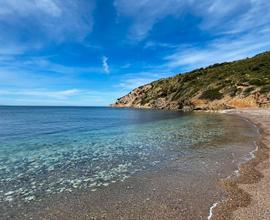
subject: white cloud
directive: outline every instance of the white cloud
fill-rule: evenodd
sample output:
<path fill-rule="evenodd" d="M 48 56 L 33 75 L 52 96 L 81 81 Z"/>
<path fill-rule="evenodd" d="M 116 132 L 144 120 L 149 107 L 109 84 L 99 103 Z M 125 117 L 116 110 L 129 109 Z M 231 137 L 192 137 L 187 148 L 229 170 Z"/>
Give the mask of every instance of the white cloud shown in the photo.
<path fill-rule="evenodd" d="M 10 1 L 1 1 L 0 6 L 0 16 L 9 15 L 15 15 L 26 16 L 28 12 L 29 15 L 30 14 L 37 13 L 34 11 L 43 12 L 50 15 L 56 16 L 61 14 L 61 10 L 55 0 L 32 0 L 21 2 L 23 1 L 12 0 L 8 0 Z"/>
<path fill-rule="evenodd" d="M 24 58 L 4 55 L 2 57 L 0 52 L 0 67 L 1 65 L 0 74 L 0 81 L 2 76 L 6 76 L 7 79 L 9 75 L 10 76 L 17 76 L 19 80 L 19 78 L 31 79 L 35 81 L 32 77 L 33 75 L 36 78 L 43 76 L 44 77 L 49 77 L 56 78 L 56 73 L 58 77 L 61 76 L 66 77 L 71 76 L 75 76 L 81 74 L 101 74 L 104 72 L 100 66 L 78 67 L 80 66 L 68 66 L 56 63 L 55 63 L 50 60 L 53 56 L 35 57 L 30 57 Z M 7 82 L 2 80 L 0 83 Z M 31 82 L 31 80 L 28 81 Z"/>
<path fill-rule="evenodd" d="M 177 48 L 177 45 L 166 43 L 151 41 L 147 41 L 144 46 L 145 49 L 149 49 L 150 47 L 150 49 L 163 48 L 170 48 L 168 49 L 173 48 Z"/>
<path fill-rule="evenodd" d="M 45 44 L 52 41 L 55 42 L 62 42 L 66 40 L 77 41 L 81 41 L 92 31 L 93 23 L 92 13 L 94 8 L 94 1 L 52 0 L 29 0 L 25 1 L 11 0 L 6 1 L 0 1 L 0 44 L 8 53 L 21 52 L 27 49 L 34 49 L 42 47 Z"/>
<path fill-rule="evenodd" d="M 117 86 L 118 87 L 128 90 L 132 90 L 138 87 L 149 83 L 155 80 L 153 79 L 155 78 L 147 78 L 133 77 L 135 78 L 126 79 L 120 82 Z"/>
<path fill-rule="evenodd" d="M 109 73 L 110 71 L 110 70 L 108 62 L 108 57 L 104 56 L 102 58 L 102 66 L 105 73 Z"/>
<path fill-rule="evenodd" d="M 217 35 L 218 34 L 226 32 L 228 33 L 233 31 L 242 32 L 264 25 L 269 24 L 270 16 L 269 12 L 270 8 L 270 2 L 266 0 L 236 0 L 229 3 L 227 0 L 218 0 L 214 1 L 210 0 L 201 1 L 189 0 L 184 1 L 182 0 L 172 0 L 168 1 L 160 0 L 141 0 L 135 1 L 115 0 L 115 6 L 119 15 L 129 19 L 131 19 L 132 25 L 130 30 L 130 34 L 132 38 L 139 41 L 145 39 L 155 24 L 156 24 L 167 16 L 172 16 L 176 18 L 182 17 L 186 14 L 192 14 L 200 20 L 201 22 L 197 24 L 199 29 L 200 28 L 204 30 L 214 29 Z M 179 28 L 181 28 L 181 21 L 178 21 Z"/>
<path fill-rule="evenodd" d="M 48 98 L 61 99 L 65 99 L 71 96 L 72 96 L 76 95 L 80 93 L 80 90 L 76 89 L 52 91 L 50 90 L 42 90 L 38 89 L 40 90 L 0 90 L 0 95 L 4 95 L 23 96 L 30 96 L 42 98 L 46 97 Z"/>
<path fill-rule="evenodd" d="M 70 96 L 76 95 L 80 93 L 80 90 L 76 89 L 71 89 L 69 90 L 51 91 L 34 90 L 32 91 L 22 91 L 20 94 L 20 95 L 29 96 L 46 97 L 60 99 L 65 99 L 69 97 Z"/>
<path fill-rule="evenodd" d="M 0 89 L 0 104 L 11 105 L 30 105 L 53 106 L 106 106 L 114 102 L 116 97 L 120 97 L 124 94 L 117 92 L 97 91 L 93 90 L 73 89 L 62 90 L 38 89 Z"/>
<path fill-rule="evenodd" d="M 172 75 L 166 70 L 163 72 L 157 72 L 159 71 L 152 69 L 154 70 L 149 70 L 148 72 L 144 72 L 130 73 L 125 75 L 121 80 L 119 84 L 115 85 L 115 87 L 121 88 L 127 91 L 129 91 L 138 87 L 149 83 L 159 79 L 162 77 L 164 78 L 170 76 L 168 75 Z"/>
<path fill-rule="evenodd" d="M 5 56 L 12 56 L 17 55 L 23 53 L 23 50 L 24 52 L 26 48 L 23 46 L 15 45 L 9 44 L 11 45 L 4 44 L 2 46 L 1 44 L 0 51 L 0 56 L 4 57 Z"/>
<path fill-rule="evenodd" d="M 198 43 L 172 45 L 165 42 L 155 42 L 150 39 L 145 42 L 145 49 L 163 48 L 168 53 L 163 59 L 163 64 L 160 68 L 166 68 L 175 71 L 184 71 L 203 66 L 206 66 L 218 62 L 230 61 L 255 55 L 257 53 L 270 49 L 270 12 L 270 1 L 264 0 L 236 0 L 230 3 L 226 0 L 218 0 L 214 1 L 210 0 L 201 1 L 189 0 L 186 1 L 178 0 L 165 1 L 161 0 L 141 0 L 135 1 L 115 0 L 115 6 L 118 12 L 119 16 L 123 16 L 131 20 L 132 24 L 130 33 L 133 38 L 140 41 L 146 38 L 154 25 L 164 18 L 169 16 L 178 17 L 183 16 L 187 13 L 197 17 L 200 21 L 196 26 L 203 31 L 214 38 Z M 179 28 L 181 28 L 181 19 L 179 19 Z"/>
<path fill-rule="evenodd" d="M 181 0 L 172 0 L 168 1 L 160 0 L 145 0 L 133 1 L 119 0 L 115 0 L 114 4 L 120 16 L 129 17 L 133 18 L 133 24 L 131 28 L 131 34 L 134 39 L 141 40 L 146 37 L 147 34 L 151 29 L 156 22 L 161 19 L 168 15 L 174 15 L 180 12 L 185 4 L 185 2 Z"/>
<path fill-rule="evenodd" d="M 40 0 L 36 1 L 37 8 L 44 12 L 45 13 L 46 13 L 54 17 L 58 17 L 61 16 L 62 12 L 62 11 L 57 2 L 56 1 L 48 0 Z"/>
<path fill-rule="evenodd" d="M 103 69 L 99 66 L 95 67 L 93 66 L 89 67 L 67 66 L 51 62 L 49 57 L 40 57 L 21 59 L 17 59 L 13 57 L 9 58 L 5 56 L 3 60 L 0 55 L 0 89 L 6 88 L 29 89 L 41 88 L 45 85 L 49 88 L 62 88 L 63 85 L 70 87 L 80 87 L 84 85 L 91 86 L 92 84 L 91 78 L 82 76 L 89 76 L 92 74 L 103 74 Z"/>
<path fill-rule="evenodd" d="M 264 30 L 264 29 L 259 32 L 252 33 L 235 38 L 222 38 L 218 40 L 214 40 L 209 42 L 205 45 L 201 47 L 197 45 L 191 45 L 183 47 L 180 46 L 177 50 L 164 58 L 165 62 L 165 66 L 172 69 L 179 68 L 190 70 L 193 68 L 203 67 L 207 66 L 211 64 L 240 59 L 252 56 L 258 53 L 263 52 L 270 49 L 270 41 L 269 43 L 270 30 Z"/>

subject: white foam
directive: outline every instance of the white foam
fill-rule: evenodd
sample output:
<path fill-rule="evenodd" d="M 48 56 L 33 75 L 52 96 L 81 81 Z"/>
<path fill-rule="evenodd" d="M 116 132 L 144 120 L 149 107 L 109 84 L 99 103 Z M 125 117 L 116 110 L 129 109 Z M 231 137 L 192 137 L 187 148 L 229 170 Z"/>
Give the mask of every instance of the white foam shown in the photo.
<path fill-rule="evenodd" d="M 213 211 L 214 209 L 218 204 L 218 202 L 215 203 L 210 207 L 209 214 L 207 218 L 209 220 L 211 219 L 213 215 Z"/>
<path fill-rule="evenodd" d="M 250 152 L 249 153 L 248 155 L 252 157 L 251 158 L 247 157 L 246 156 L 246 160 L 244 162 L 240 162 L 238 165 L 238 169 L 233 172 L 233 174 L 232 174 L 226 178 L 224 179 L 229 179 L 233 177 L 235 175 L 236 177 L 240 176 L 240 168 L 241 164 L 245 163 L 245 162 L 255 158 L 257 156 L 255 155 L 259 148 L 259 146 L 257 142 L 258 141 L 254 141 L 254 146 L 255 144 L 256 148 Z M 207 219 L 210 220 L 213 216 L 213 211 L 214 209 L 218 204 L 224 202 L 222 201 L 214 203 L 210 208 L 209 213 L 209 214 Z M 251 125 L 255 127 L 258 134 L 260 134 L 259 128 L 253 123 L 252 123 L 248 120 L 244 118 L 243 119 L 247 121 L 251 124 Z M 224 113 L 228 113 L 226 112 L 221 112 Z"/>
<path fill-rule="evenodd" d="M 254 145 L 256 145 L 256 147 L 252 152 L 251 150 L 250 154 L 253 160 L 256 156 L 255 153 L 257 152 L 259 147 L 256 141 L 254 141 Z"/>
<path fill-rule="evenodd" d="M 35 200 L 36 197 L 34 196 L 29 196 L 24 198 L 25 200 L 26 201 L 31 202 L 29 201 Z"/>

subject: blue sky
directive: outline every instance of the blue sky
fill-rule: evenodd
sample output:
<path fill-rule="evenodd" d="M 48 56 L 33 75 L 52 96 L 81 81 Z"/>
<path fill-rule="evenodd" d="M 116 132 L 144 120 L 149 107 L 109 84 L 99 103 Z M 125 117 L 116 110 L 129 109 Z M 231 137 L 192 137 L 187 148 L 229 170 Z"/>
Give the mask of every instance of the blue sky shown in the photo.
<path fill-rule="evenodd" d="M 8 0 L 0 2 L 0 104 L 11 105 L 107 105 L 137 86 L 162 78 L 218 62 L 228 61 L 248 57 L 270 49 L 270 0 L 236 0 L 228 2 L 227 0 L 135 0 L 23 0 Z"/>

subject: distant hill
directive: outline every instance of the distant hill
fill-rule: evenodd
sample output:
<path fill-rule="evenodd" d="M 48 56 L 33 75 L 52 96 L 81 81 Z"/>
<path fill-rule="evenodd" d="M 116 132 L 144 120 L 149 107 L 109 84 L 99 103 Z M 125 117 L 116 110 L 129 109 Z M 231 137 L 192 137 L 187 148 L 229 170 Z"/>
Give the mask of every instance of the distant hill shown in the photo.
<path fill-rule="evenodd" d="M 212 65 L 206 68 L 202 68 L 186 73 L 177 75 L 173 77 L 158 80 L 146 85 L 138 87 L 125 96 L 117 100 L 113 107 L 155 108 L 160 109 L 187 110 L 210 110 L 247 107 L 270 107 L 270 52 L 265 52 L 256 56 L 238 61 L 221 63 Z"/>

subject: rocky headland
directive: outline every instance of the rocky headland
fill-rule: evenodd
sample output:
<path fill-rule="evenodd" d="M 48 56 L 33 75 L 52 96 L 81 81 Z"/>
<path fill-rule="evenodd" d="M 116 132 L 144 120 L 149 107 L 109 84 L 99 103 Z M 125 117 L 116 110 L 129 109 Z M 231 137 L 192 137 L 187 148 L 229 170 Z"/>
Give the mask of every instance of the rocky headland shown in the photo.
<path fill-rule="evenodd" d="M 256 107 L 270 107 L 270 52 L 264 52 L 253 57 L 237 61 L 215 64 L 205 68 L 201 68 L 187 73 L 179 74 L 173 77 L 158 80 L 148 84 L 136 88 L 128 94 L 118 99 L 115 103 L 110 106 L 115 107 L 150 108 L 160 109 L 179 110 L 187 111 L 200 110 L 213 110 Z"/>

